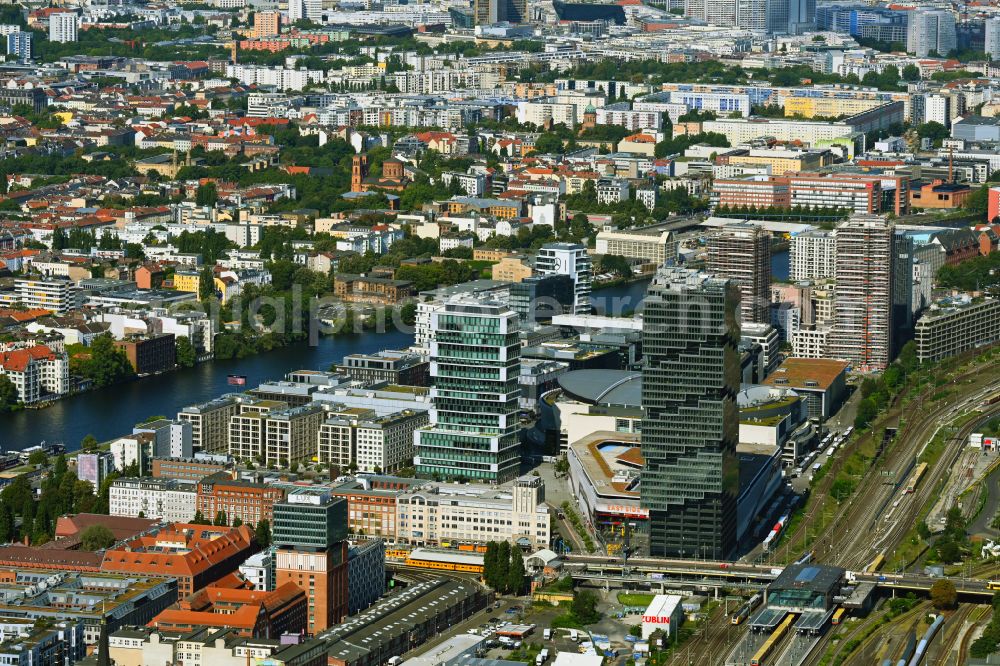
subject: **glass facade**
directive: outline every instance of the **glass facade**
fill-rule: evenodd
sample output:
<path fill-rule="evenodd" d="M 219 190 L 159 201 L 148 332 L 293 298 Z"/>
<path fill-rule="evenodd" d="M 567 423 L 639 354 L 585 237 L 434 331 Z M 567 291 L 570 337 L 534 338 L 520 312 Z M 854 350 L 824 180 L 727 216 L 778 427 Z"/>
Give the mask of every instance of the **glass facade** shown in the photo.
<path fill-rule="evenodd" d="M 650 512 L 650 553 L 654 556 L 728 559 L 736 549 L 736 502 L 739 488 L 736 449 L 739 419 L 736 399 L 740 382 L 739 339 L 739 288 L 732 282 L 687 269 L 661 268 L 649 289 L 644 305 L 643 344 L 645 363 L 643 370 L 641 446 L 645 464 L 641 477 L 641 502 Z"/>
<path fill-rule="evenodd" d="M 297 550 L 308 550 L 323 551 L 340 542 L 346 540 L 348 532 L 347 511 L 347 502 L 344 498 L 318 497 L 318 503 L 283 502 L 275 504 L 273 508 L 274 520 L 272 531 L 272 540 L 275 546 L 293 548 Z"/>
<path fill-rule="evenodd" d="M 445 304 L 444 308 L 432 315 L 431 375 L 433 380 L 431 426 L 417 432 L 415 466 L 421 477 L 501 483 L 517 477 L 520 461 L 518 407 L 519 398 L 520 350 L 517 315 L 507 307 L 494 303 L 482 303 L 459 298 Z"/>

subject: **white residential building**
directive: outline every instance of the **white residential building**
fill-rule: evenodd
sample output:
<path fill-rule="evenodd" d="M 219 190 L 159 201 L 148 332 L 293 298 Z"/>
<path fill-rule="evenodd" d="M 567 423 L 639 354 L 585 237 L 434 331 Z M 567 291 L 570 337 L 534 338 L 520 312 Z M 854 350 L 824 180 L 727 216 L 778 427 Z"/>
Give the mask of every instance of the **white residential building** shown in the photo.
<path fill-rule="evenodd" d="M 48 394 L 61 395 L 69 393 L 69 367 L 68 358 L 65 352 L 56 352 L 43 344 L 0 353 L 0 375 L 6 376 L 16 388 L 19 402 L 26 404 L 36 403 Z"/>
<path fill-rule="evenodd" d="M 174 479 L 144 478 L 118 478 L 112 483 L 109 494 L 109 514 L 113 516 L 140 517 L 161 519 L 167 522 L 189 522 L 195 518 L 197 493 L 192 486 L 181 484 Z"/>
<path fill-rule="evenodd" d="M 792 235 L 790 247 L 790 279 L 794 282 L 820 280 L 832 278 L 835 272 L 836 248 L 836 235 L 834 231 L 811 230 Z"/>
<path fill-rule="evenodd" d="M 78 41 L 78 23 L 79 19 L 76 13 L 71 11 L 66 11 L 50 15 L 49 20 L 49 41 L 60 43 L 73 42 Z"/>

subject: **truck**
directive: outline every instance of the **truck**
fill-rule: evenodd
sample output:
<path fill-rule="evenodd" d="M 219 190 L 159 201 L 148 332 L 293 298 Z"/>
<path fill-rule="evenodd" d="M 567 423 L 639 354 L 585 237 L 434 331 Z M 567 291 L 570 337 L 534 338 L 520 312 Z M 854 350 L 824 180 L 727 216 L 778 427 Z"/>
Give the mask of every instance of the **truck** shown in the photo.
<path fill-rule="evenodd" d="M 537 655 L 535 660 L 536 666 L 541 666 L 547 661 L 549 656 L 549 652 L 547 648 L 541 650 L 541 652 Z"/>
<path fill-rule="evenodd" d="M 398 666 L 403 661 L 401 656 L 396 655 L 389 658 L 388 662 L 388 666 Z"/>
<path fill-rule="evenodd" d="M 577 642 L 579 638 L 578 637 L 578 633 L 576 629 L 570 629 L 570 633 L 569 637 L 572 642 Z"/>
<path fill-rule="evenodd" d="M 544 640 L 550 640 L 552 632 L 550 628 L 546 628 L 543 632 L 543 636 Z"/>

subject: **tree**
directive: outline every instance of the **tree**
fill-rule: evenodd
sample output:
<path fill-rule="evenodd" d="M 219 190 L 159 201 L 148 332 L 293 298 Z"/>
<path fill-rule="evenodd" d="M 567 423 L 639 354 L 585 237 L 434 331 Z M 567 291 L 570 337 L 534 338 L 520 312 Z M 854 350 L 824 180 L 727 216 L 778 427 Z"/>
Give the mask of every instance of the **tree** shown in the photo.
<path fill-rule="evenodd" d="M 905 66 L 902 71 L 902 78 L 907 81 L 912 82 L 920 80 L 920 68 L 911 63 Z"/>
<path fill-rule="evenodd" d="M 855 422 L 855 428 L 860 429 L 865 427 L 877 416 L 878 412 L 877 404 L 873 398 L 867 397 L 860 401 L 856 415 Z"/>
<path fill-rule="evenodd" d="M 81 374 L 91 380 L 96 387 L 100 388 L 112 385 L 134 376 L 135 372 L 124 351 L 116 347 L 110 334 L 102 334 L 94 339 L 89 349 L 90 353 L 90 358 L 84 361 L 79 369 Z"/>
<path fill-rule="evenodd" d="M 201 270 L 199 278 L 199 299 L 204 300 L 210 298 L 215 294 L 214 273 L 211 267 L 207 266 Z"/>
<path fill-rule="evenodd" d="M 957 591 L 954 584 L 949 579 L 939 579 L 935 581 L 930 590 L 930 597 L 935 608 L 939 610 L 946 610 L 954 608 L 957 602 Z"/>
<path fill-rule="evenodd" d="M 176 356 L 176 364 L 180 367 L 189 368 L 195 365 L 197 358 L 196 351 L 189 338 L 185 336 L 179 336 L 175 338 Z"/>
<path fill-rule="evenodd" d="M 99 445 L 98 440 L 91 434 L 87 434 L 81 441 L 81 449 L 84 451 L 92 451 L 97 449 Z"/>
<path fill-rule="evenodd" d="M 116 540 L 110 529 L 103 525 L 92 525 L 85 529 L 81 535 L 81 549 L 91 552 L 108 548 L 114 544 Z"/>
<path fill-rule="evenodd" d="M 544 154 L 557 154 L 562 152 L 563 148 L 563 143 L 559 136 L 554 133 L 544 133 L 537 138 L 533 151 Z"/>
<path fill-rule="evenodd" d="M 218 193 L 216 184 L 211 181 L 198 186 L 195 198 L 197 206 L 203 206 L 214 207 L 218 199 Z"/>
<path fill-rule="evenodd" d="M 508 588 L 510 563 L 511 559 L 511 548 L 509 543 L 505 541 L 500 541 L 497 546 L 496 573 L 496 584 L 495 589 L 499 592 L 506 593 Z"/>
<path fill-rule="evenodd" d="M 522 591 L 524 587 L 525 571 L 523 557 L 519 548 L 515 545 L 510 550 L 511 557 L 510 562 L 507 580 L 507 585 L 508 591 L 512 594 L 519 595 Z"/>
<path fill-rule="evenodd" d="M 214 520 L 213 525 L 218 526 L 228 526 L 228 521 L 225 511 L 218 510 Z"/>
<path fill-rule="evenodd" d="M 237 527 L 243 526 L 243 522 L 242 520 L 239 516 L 235 516 L 232 522 L 232 527 L 236 528 Z"/>
<path fill-rule="evenodd" d="M 39 449 L 34 451 L 29 455 L 28 462 L 30 465 L 37 466 L 44 465 L 48 459 L 47 455 L 44 450 Z"/>
<path fill-rule="evenodd" d="M 917 133 L 920 138 L 926 138 L 931 140 L 934 144 L 939 145 L 941 141 L 950 136 L 948 129 L 942 124 L 936 121 L 930 121 L 917 126 Z"/>
<path fill-rule="evenodd" d="M 597 609 L 598 600 L 595 594 L 589 591 L 576 591 L 571 604 L 571 613 L 574 619 L 581 624 L 592 624 L 600 620 L 601 616 Z"/>
<path fill-rule="evenodd" d="M 255 530 L 255 537 L 258 544 L 261 548 L 265 548 L 271 545 L 271 531 L 269 519 L 261 519 L 258 523 Z"/>
<path fill-rule="evenodd" d="M 19 407 L 18 393 L 16 387 L 10 379 L 5 374 L 0 376 L 0 413 L 13 411 Z"/>
<path fill-rule="evenodd" d="M 9 543 L 15 541 L 17 536 L 15 517 L 13 510 L 5 503 L 0 503 L 0 543 Z"/>
<path fill-rule="evenodd" d="M 205 517 L 200 510 L 196 510 L 194 517 L 191 522 L 192 524 L 207 525 L 211 524 Z"/>

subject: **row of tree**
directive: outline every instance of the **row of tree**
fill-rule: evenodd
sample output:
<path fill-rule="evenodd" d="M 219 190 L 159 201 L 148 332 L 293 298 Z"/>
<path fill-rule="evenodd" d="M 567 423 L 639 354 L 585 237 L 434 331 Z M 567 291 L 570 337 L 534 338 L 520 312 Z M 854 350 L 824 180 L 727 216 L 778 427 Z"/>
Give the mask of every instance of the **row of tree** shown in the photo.
<path fill-rule="evenodd" d="M 484 579 L 487 584 L 499 593 L 519 594 L 523 591 L 525 579 L 525 571 L 522 553 L 519 548 L 505 541 L 497 542 L 490 541 L 487 545 L 484 557 Z"/>

